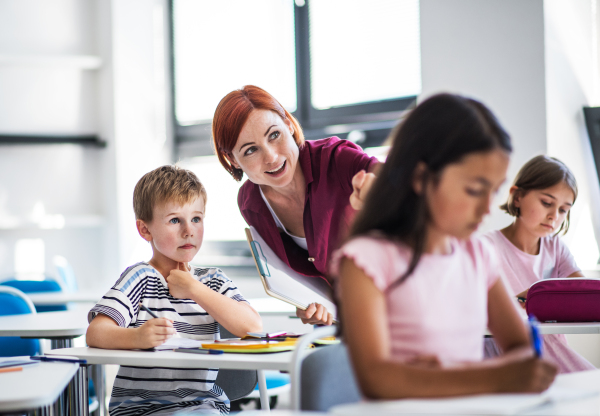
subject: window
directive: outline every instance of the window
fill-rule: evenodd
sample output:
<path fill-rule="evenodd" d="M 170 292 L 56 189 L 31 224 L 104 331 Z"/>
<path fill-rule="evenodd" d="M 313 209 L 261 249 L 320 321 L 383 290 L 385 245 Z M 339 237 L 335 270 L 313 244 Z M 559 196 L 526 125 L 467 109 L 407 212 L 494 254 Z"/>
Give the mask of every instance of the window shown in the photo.
<path fill-rule="evenodd" d="M 246 84 L 258 85 L 274 95 L 300 122 L 308 139 L 337 135 L 344 138 L 353 130 L 362 130 L 365 134 L 355 136 L 379 145 L 401 114 L 421 91 L 420 67 L 419 0 L 372 0 L 368 2 L 357 0 L 227 0 L 219 2 L 194 0 L 172 0 L 173 68 L 174 111 L 179 149 L 185 156 L 210 154 L 210 122 L 217 104 L 225 94 Z"/>

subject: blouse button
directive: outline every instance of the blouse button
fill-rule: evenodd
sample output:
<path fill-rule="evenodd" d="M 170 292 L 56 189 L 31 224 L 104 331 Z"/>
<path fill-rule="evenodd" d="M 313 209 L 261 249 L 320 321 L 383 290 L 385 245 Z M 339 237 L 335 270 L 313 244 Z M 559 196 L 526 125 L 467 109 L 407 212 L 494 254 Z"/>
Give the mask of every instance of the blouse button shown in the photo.
<path fill-rule="evenodd" d="M 311 257 L 310 258 L 309 256 L 308 261 L 313 262 L 315 261 L 315 258 Z"/>

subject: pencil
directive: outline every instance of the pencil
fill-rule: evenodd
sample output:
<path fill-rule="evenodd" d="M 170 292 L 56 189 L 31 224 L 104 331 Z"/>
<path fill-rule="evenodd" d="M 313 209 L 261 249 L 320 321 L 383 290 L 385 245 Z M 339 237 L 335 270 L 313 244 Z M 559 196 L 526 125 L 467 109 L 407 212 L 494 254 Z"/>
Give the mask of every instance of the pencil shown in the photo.
<path fill-rule="evenodd" d="M 8 367 L 6 368 L 0 368 L 0 373 L 12 372 L 21 371 L 23 370 L 23 367 Z"/>
<path fill-rule="evenodd" d="M 148 308 L 142 304 L 140 304 L 140 308 L 145 311 L 149 314 L 154 318 L 158 318 L 158 316 Z"/>

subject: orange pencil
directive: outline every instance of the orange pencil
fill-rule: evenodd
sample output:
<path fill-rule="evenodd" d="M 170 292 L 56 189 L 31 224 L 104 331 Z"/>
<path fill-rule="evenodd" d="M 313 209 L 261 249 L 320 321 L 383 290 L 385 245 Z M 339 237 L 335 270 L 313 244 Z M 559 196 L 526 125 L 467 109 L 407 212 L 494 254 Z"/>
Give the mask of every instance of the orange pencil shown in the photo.
<path fill-rule="evenodd" d="M 6 368 L 0 368 L 0 373 L 10 372 L 21 371 L 23 370 L 23 367 L 8 367 Z"/>

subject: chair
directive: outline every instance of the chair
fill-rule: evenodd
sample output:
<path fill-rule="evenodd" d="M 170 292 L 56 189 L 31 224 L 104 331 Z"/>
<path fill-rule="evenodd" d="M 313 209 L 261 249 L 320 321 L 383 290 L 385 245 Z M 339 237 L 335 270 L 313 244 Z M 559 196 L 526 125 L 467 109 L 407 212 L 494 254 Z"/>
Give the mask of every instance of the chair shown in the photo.
<path fill-rule="evenodd" d="M 292 358 L 293 365 L 292 372 L 292 409 L 298 411 L 327 411 L 333 406 L 339 404 L 358 402 L 362 397 L 351 366 L 346 346 L 342 343 L 331 346 L 320 347 L 313 353 L 306 355 L 304 349 L 316 339 L 334 335 L 337 329 L 335 326 L 319 327 L 314 331 L 300 338 Z"/>
<path fill-rule="evenodd" d="M 77 282 L 74 271 L 69 263 L 65 257 L 57 255 L 53 257 L 53 262 L 54 266 L 62 284 L 67 292 L 77 292 L 78 288 Z"/>
<path fill-rule="evenodd" d="M 39 281 L 31 280 L 7 280 L 0 283 L 0 285 L 12 287 L 17 289 L 24 293 L 51 292 L 60 292 L 63 290 L 61 286 L 57 281 L 49 279 Z M 35 307 L 37 312 L 66 311 L 68 309 L 66 304 L 57 304 L 55 305 L 39 305 Z"/>
<path fill-rule="evenodd" d="M 20 290 L 7 286 L 0 286 L 0 316 L 36 313 L 36 309 L 30 299 Z M 39 339 L 25 339 L 18 337 L 0 337 L 0 356 L 4 357 L 19 356 L 27 355 L 28 356 L 39 354 L 41 350 Z"/>
<path fill-rule="evenodd" d="M 62 291 L 61 286 L 54 280 L 33 281 L 21 280 L 9 280 L 0 283 L 0 315 L 8 315 L 29 313 L 59 311 L 67 311 L 67 306 L 63 304 L 51 305 L 39 305 L 36 307 L 25 293 L 46 292 L 58 292 Z M 28 355 L 37 355 L 41 353 L 40 343 L 38 339 L 23 339 L 19 337 L 0 337 L 0 356 L 6 357 Z M 96 397 L 94 385 L 93 385 L 91 378 L 88 383 L 89 395 L 88 393 L 90 410 L 98 408 L 98 401 Z"/>

